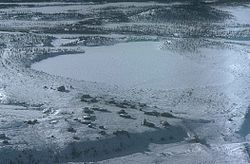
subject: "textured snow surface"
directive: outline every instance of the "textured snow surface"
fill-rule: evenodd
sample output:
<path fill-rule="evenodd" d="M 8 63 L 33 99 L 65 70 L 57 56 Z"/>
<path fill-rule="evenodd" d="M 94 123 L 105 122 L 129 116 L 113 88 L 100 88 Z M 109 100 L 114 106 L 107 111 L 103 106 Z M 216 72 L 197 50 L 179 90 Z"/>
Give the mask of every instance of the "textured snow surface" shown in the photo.
<path fill-rule="evenodd" d="M 248 17 L 249 3 L 239 1 L 235 3 L 223 1 L 196 3 L 187 2 L 183 3 L 130 2 L 116 3 L 65 3 L 49 2 L 43 3 L 1 3 L 0 16 L 0 164 L 32 163 L 123 163 L 127 164 L 148 163 L 192 164 L 196 163 L 241 164 L 249 163 L 250 85 L 250 59 L 249 38 L 250 34 Z"/>

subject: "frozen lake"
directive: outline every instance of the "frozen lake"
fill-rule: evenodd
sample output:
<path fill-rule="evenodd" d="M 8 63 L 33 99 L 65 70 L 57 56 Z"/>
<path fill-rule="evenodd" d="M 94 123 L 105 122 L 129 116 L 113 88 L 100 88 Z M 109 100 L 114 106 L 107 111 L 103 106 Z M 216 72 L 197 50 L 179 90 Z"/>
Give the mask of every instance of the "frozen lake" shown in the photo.
<path fill-rule="evenodd" d="M 137 88 L 160 89 L 186 88 L 213 85 L 220 85 L 232 81 L 233 77 L 231 74 L 223 72 L 219 70 L 212 69 L 197 63 L 187 58 L 165 50 L 161 50 L 160 47 L 161 43 L 157 42 L 132 42 L 128 43 L 122 43 L 111 46 L 91 47 L 86 47 L 86 53 L 74 55 L 63 55 L 47 59 L 32 65 L 32 68 L 36 70 L 43 71 L 50 74 L 62 76 L 80 80 L 105 83 L 126 88 Z"/>

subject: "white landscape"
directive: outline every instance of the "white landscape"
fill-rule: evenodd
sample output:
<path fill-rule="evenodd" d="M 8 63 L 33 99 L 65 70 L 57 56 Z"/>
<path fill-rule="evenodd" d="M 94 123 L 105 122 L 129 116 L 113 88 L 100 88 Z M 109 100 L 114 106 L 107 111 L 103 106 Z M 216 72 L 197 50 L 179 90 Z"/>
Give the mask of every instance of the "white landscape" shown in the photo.
<path fill-rule="evenodd" d="M 57 163 L 70 164 L 87 163 L 110 164 L 204 164 L 209 163 L 224 164 L 244 164 L 250 162 L 250 47 L 250 27 L 248 15 L 250 15 L 250 4 L 246 1 L 221 0 L 213 1 L 161 1 L 119 2 L 110 0 L 93 2 L 76 0 L 62 1 L 6 1 L 0 2 L 0 164 L 49 164 Z"/>
<path fill-rule="evenodd" d="M 128 43 L 122 43 L 111 46 L 95 47 L 85 47 L 85 54 L 73 55 L 69 56 L 65 55 L 52 58 L 36 63 L 32 67 L 33 69 L 40 70 L 55 75 L 63 76 L 75 79 L 117 85 L 126 88 L 138 88 L 163 90 L 179 88 L 189 88 L 210 85 L 219 85 L 233 81 L 233 76 L 229 73 L 228 73 L 198 64 L 187 58 L 174 53 L 172 53 L 166 50 L 161 50 L 161 43 L 157 42 L 130 42 Z M 218 53 L 215 49 L 212 53 Z M 205 51 L 204 53 L 209 53 Z"/>

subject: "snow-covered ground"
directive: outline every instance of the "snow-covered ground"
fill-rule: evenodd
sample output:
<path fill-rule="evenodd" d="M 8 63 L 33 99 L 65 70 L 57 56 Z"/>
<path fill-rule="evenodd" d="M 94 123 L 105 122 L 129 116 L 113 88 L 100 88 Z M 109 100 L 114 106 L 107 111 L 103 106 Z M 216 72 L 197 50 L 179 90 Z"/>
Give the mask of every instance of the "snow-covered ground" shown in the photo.
<path fill-rule="evenodd" d="M 73 55 L 69 56 L 65 55 L 52 58 L 34 64 L 31 68 L 51 74 L 56 75 L 63 76 L 75 79 L 116 85 L 127 88 L 167 90 L 171 89 L 190 88 L 202 86 L 220 85 L 232 82 L 234 77 L 229 73 L 207 67 L 197 64 L 188 58 L 169 51 L 164 51 L 159 48 L 165 43 L 153 42 L 130 42 L 128 43 L 117 44 L 112 46 L 86 47 L 84 54 Z M 209 53 L 221 53 L 220 51 L 213 50 Z M 205 50 L 204 54 L 208 53 L 210 52 Z M 229 52 L 221 52 L 225 54 Z M 231 55 L 235 55 L 232 52 Z"/>
<path fill-rule="evenodd" d="M 249 41 L 250 31 L 247 16 L 250 7 L 246 2 L 226 3 L 217 1 L 213 3 L 207 2 L 198 4 L 186 3 L 127 2 L 119 3 L 14 3 L 2 4 L 0 15 L 0 48 L 0 164 L 11 163 L 147 163 L 236 163 L 249 163 L 249 129 L 250 75 Z M 245 16 L 244 20 L 239 14 Z"/>

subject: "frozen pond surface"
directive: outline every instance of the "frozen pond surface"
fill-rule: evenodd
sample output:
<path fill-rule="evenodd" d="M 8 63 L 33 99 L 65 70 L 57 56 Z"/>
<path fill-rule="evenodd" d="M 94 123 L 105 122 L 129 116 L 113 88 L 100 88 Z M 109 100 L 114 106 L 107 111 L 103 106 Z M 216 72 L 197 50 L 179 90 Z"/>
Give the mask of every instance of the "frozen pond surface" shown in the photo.
<path fill-rule="evenodd" d="M 198 64 L 187 58 L 165 50 L 161 50 L 160 47 L 161 43 L 157 42 L 132 42 L 128 43 L 122 43 L 111 46 L 91 47 L 86 47 L 86 54 L 70 55 L 64 55 L 44 60 L 38 63 L 33 64 L 31 68 L 51 74 L 67 77 L 79 80 L 83 80 L 95 82 L 100 82 L 127 88 L 139 88 L 162 89 L 185 88 L 212 85 L 219 85 L 233 81 L 233 75 Z"/>

